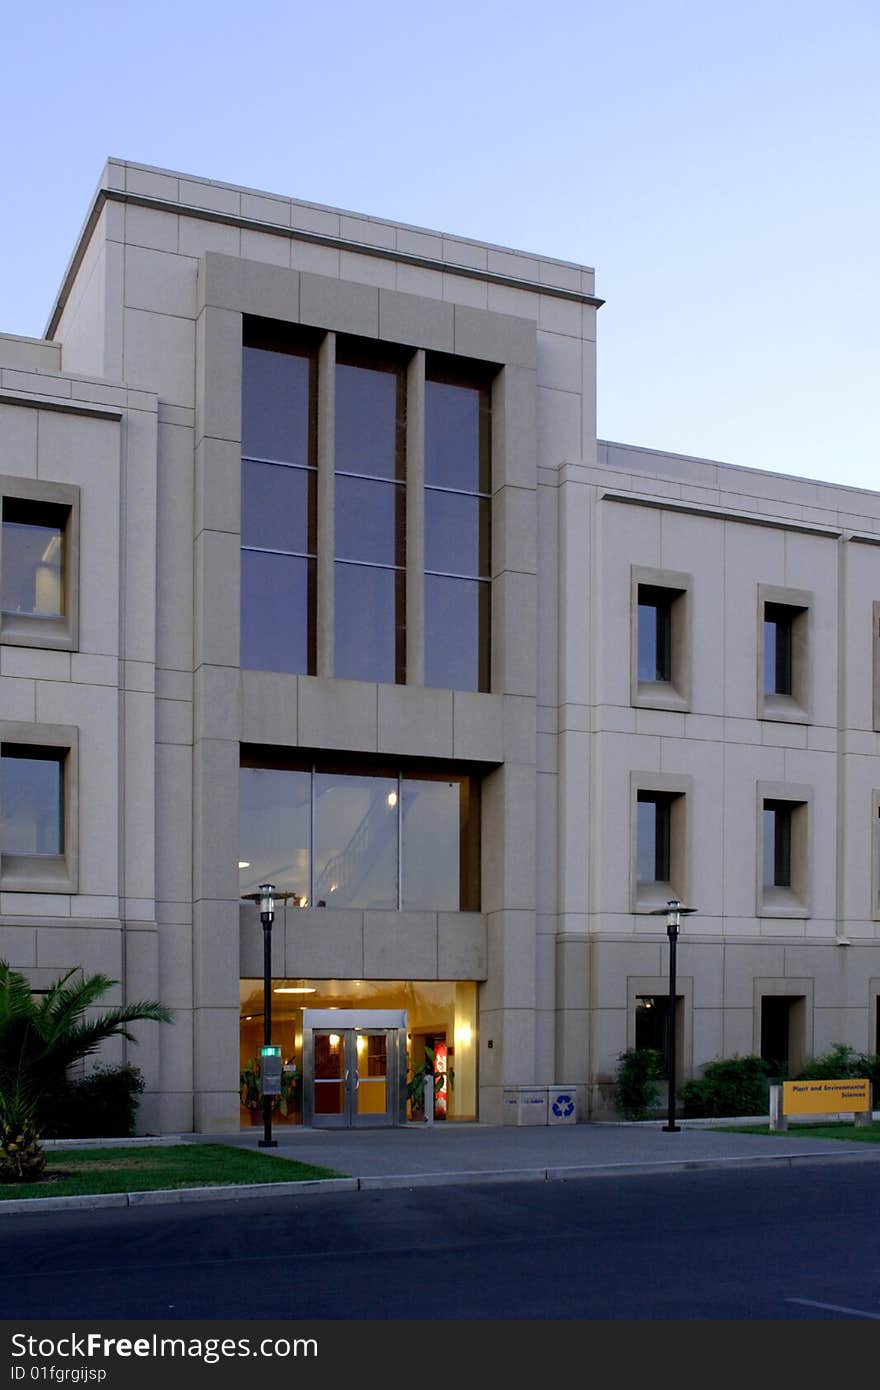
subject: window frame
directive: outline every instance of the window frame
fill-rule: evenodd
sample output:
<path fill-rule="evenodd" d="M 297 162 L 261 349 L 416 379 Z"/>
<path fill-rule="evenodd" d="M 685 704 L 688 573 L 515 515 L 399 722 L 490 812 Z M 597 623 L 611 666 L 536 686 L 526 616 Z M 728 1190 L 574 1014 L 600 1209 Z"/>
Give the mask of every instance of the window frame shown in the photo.
<path fill-rule="evenodd" d="M 631 772 L 630 777 L 630 909 L 634 912 L 645 912 L 664 906 L 672 896 L 687 903 L 689 897 L 690 873 L 689 800 L 693 794 L 693 780 L 689 775 Z M 670 878 L 666 880 L 640 881 L 638 877 L 638 808 L 639 800 L 661 798 L 669 804 L 669 860 Z"/>
<path fill-rule="evenodd" d="M 809 591 L 759 583 L 757 589 L 757 715 L 759 719 L 799 723 L 810 723 L 811 659 L 811 638 L 813 595 Z M 789 610 L 791 617 L 791 648 L 790 653 L 791 675 L 791 693 L 770 692 L 765 690 L 765 632 L 766 612 L 768 608 Z"/>
<path fill-rule="evenodd" d="M 691 608 L 692 576 L 685 573 L 634 565 L 631 569 L 630 704 L 637 707 L 686 712 L 691 709 Z M 668 593 L 670 679 L 644 681 L 639 679 L 639 621 L 640 593 L 641 589 L 658 590 Z"/>
<path fill-rule="evenodd" d="M 3 475 L 0 479 L 0 574 L 2 574 L 3 504 L 7 498 L 20 502 L 32 503 L 36 508 L 65 508 L 67 515 L 63 530 L 64 552 L 62 576 L 63 612 L 60 616 L 44 618 L 4 612 L 0 605 L 0 643 L 12 645 L 67 651 L 77 650 L 79 640 L 79 555 L 80 489 L 76 485 Z"/>
<path fill-rule="evenodd" d="M 0 746 L 16 745 L 44 750 L 57 750 L 62 767 L 63 850 L 59 855 L 27 855 L 0 853 L 0 891 L 8 892 L 72 894 L 78 892 L 78 732 L 77 727 L 1 721 L 0 726 Z"/>
<path fill-rule="evenodd" d="M 811 917 L 811 868 L 812 864 L 810 803 L 812 798 L 812 787 L 785 783 L 758 782 L 756 806 L 756 916 L 761 917 L 794 918 L 802 919 Z M 790 884 L 764 886 L 764 811 L 771 808 L 766 803 L 782 803 L 790 808 Z"/>

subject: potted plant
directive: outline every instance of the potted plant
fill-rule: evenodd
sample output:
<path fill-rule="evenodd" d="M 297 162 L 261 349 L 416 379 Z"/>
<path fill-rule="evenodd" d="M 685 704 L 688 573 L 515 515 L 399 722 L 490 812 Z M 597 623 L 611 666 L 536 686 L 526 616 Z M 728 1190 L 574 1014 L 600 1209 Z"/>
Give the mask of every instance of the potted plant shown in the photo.
<path fill-rule="evenodd" d="M 407 1097 L 410 1107 L 410 1117 L 414 1119 L 424 1115 L 426 1091 L 429 1076 L 433 1078 L 433 1096 L 442 1093 L 445 1078 L 450 1088 L 454 1087 L 454 1070 L 450 1065 L 445 1072 L 435 1073 L 435 1049 L 426 1045 L 424 1049 L 424 1060 L 418 1067 L 414 1067 L 407 1085 Z"/>

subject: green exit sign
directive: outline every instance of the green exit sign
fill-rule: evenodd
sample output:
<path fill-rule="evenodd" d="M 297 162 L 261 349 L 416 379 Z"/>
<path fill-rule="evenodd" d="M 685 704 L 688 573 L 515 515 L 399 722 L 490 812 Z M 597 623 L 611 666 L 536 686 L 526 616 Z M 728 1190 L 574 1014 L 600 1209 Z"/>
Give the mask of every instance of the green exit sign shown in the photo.
<path fill-rule="evenodd" d="M 266 1057 L 281 1057 L 282 1054 L 282 1050 L 280 1046 L 272 1045 L 266 1045 L 261 1047 L 261 1056 Z"/>

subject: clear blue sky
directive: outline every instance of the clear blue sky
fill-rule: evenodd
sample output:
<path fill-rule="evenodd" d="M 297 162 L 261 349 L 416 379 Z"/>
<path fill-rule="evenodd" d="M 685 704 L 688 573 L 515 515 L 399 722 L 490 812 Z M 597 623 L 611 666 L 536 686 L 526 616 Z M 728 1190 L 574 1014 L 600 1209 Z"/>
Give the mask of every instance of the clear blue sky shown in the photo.
<path fill-rule="evenodd" d="M 880 280 L 878 276 L 880 8 L 874 0 L 585 0 L 581 3 L 447 0 L 443 5 L 332 3 L 157 0 L 147 7 L 85 0 L 76 5 L 48 0 L 5 8 L 0 53 L 4 214 L 0 221 L 0 330 L 39 337 L 105 159 L 110 154 L 595 265 L 599 296 L 599 432 L 601 437 L 880 489 Z"/>

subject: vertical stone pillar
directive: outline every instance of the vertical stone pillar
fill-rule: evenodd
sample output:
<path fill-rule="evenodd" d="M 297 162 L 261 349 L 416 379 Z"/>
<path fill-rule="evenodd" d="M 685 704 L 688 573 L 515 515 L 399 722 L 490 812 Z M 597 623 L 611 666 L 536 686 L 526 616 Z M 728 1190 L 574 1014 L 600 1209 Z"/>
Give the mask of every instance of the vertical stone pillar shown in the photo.
<path fill-rule="evenodd" d="M 192 926 L 194 1128 L 203 1132 L 236 1132 L 239 1127 L 239 1013 L 238 784 L 240 716 L 240 468 L 223 467 L 231 445 L 240 460 L 242 314 L 213 304 L 204 284 L 196 334 L 196 440 L 197 460 L 194 555 L 193 823 Z"/>
<path fill-rule="evenodd" d="M 483 783 L 483 908 L 487 923 L 488 957 L 487 981 L 480 987 L 480 1114 L 484 1120 L 500 1121 L 504 1086 L 533 1084 L 537 1074 L 536 799 L 537 794 L 535 720 L 537 662 L 536 573 L 537 492 L 535 417 L 535 371 L 527 367 L 509 364 L 496 377 L 492 395 L 492 691 L 503 699 L 504 763 Z"/>

